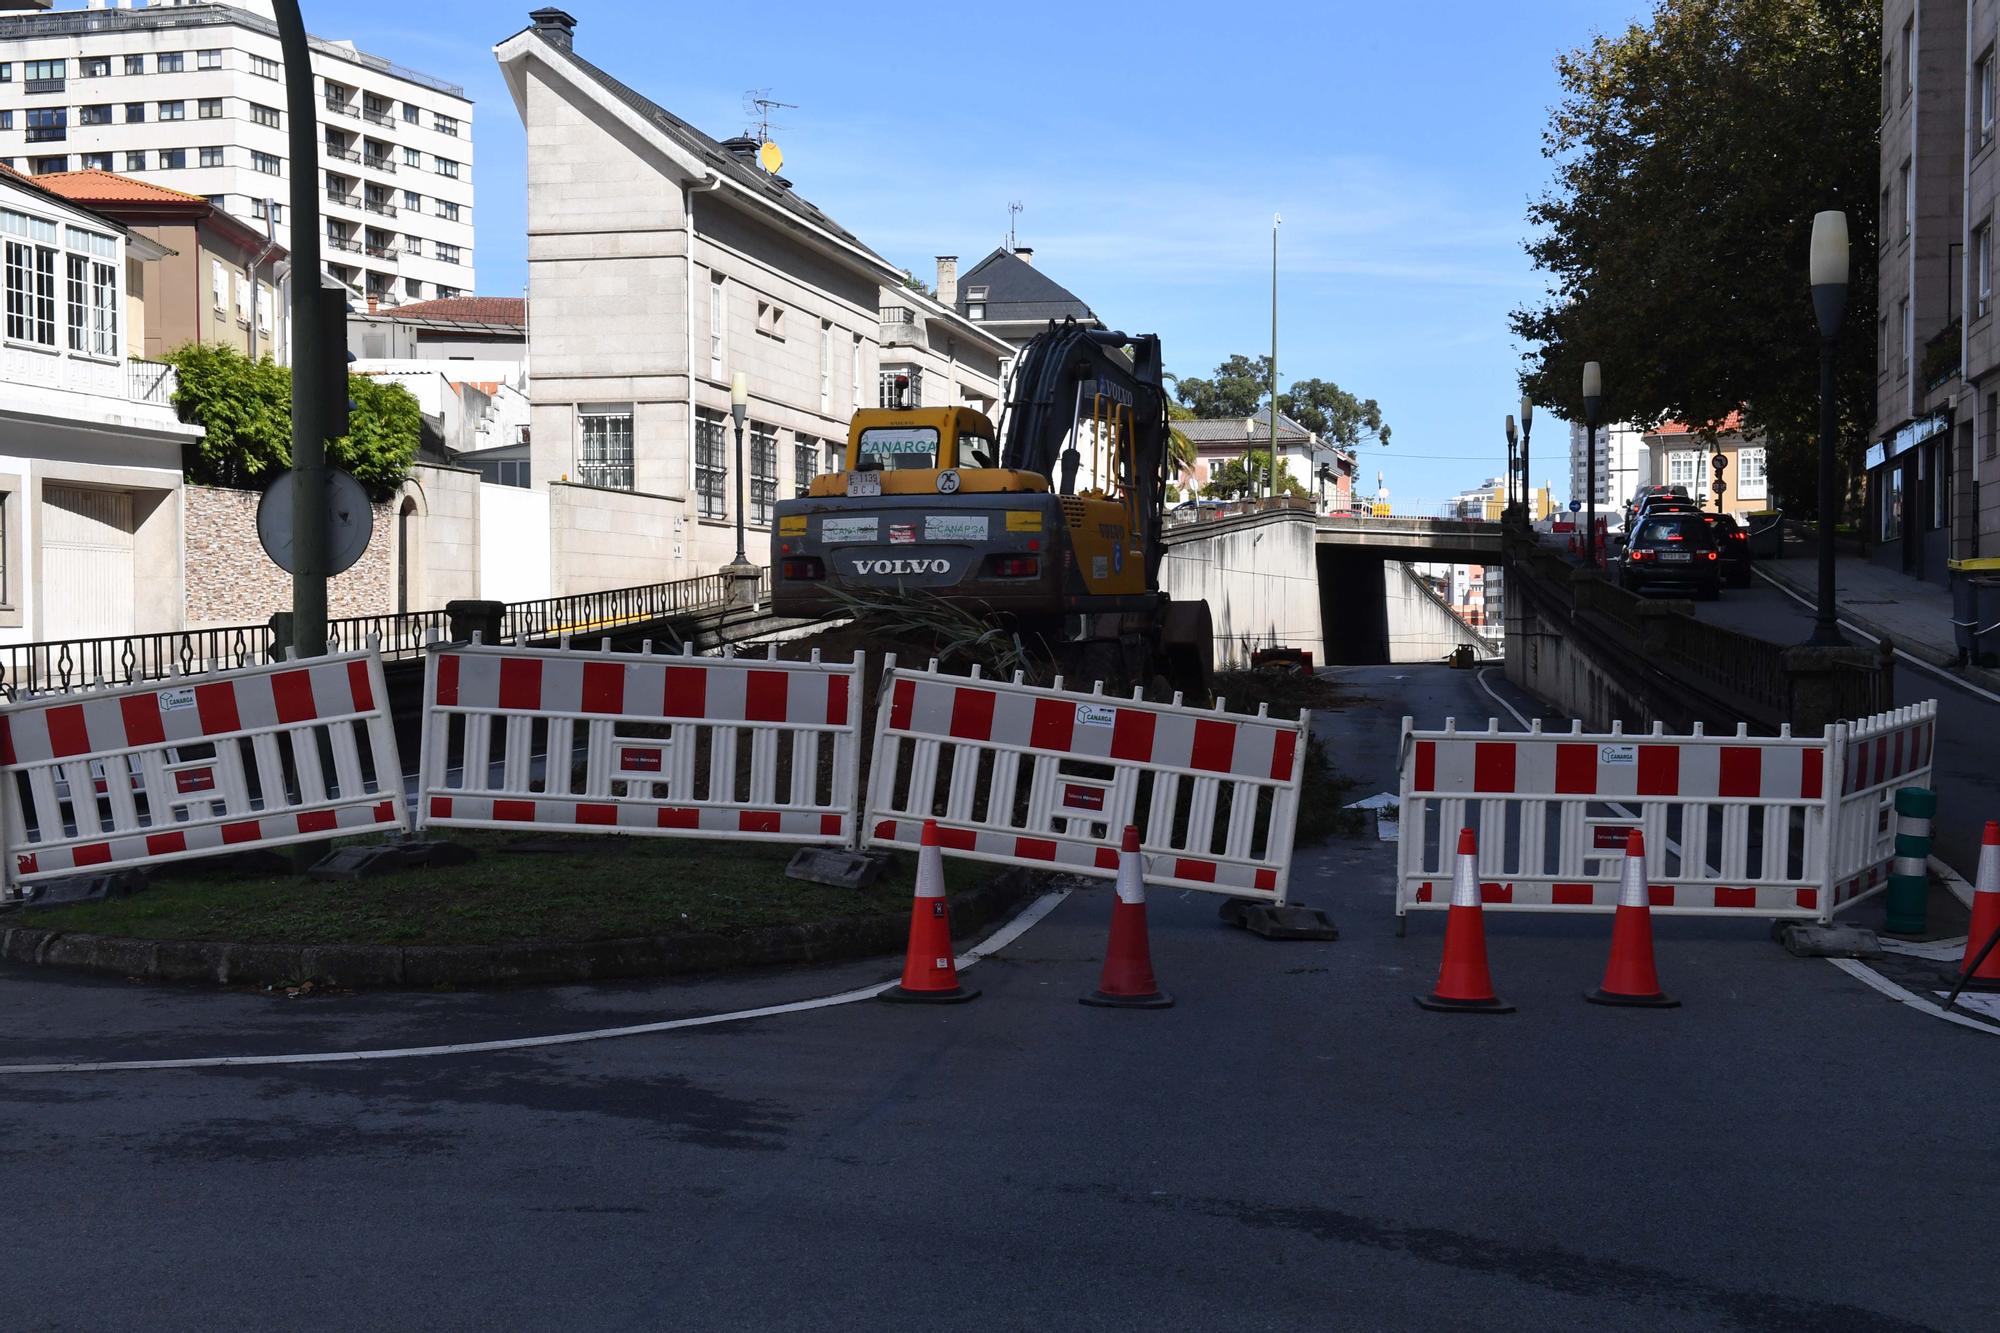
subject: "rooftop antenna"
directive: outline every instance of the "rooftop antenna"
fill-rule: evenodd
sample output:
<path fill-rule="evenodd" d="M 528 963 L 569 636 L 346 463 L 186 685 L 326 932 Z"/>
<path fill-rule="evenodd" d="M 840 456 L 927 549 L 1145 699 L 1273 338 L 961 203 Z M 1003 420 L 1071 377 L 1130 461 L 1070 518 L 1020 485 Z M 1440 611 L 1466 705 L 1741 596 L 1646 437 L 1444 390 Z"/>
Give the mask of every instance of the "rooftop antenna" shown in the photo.
<path fill-rule="evenodd" d="M 770 142 L 770 131 L 774 127 L 769 114 L 772 109 L 797 109 L 797 105 L 775 100 L 769 97 L 770 88 L 747 90 L 744 95 L 745 114 L 753 118 L 754 129 L 745 133 L 753 133 L 760 144 Z"/>
<path fill-rule="evenodd" d="M 1008 206 L 1010 218 L 1007 246 L 1010 253 L 1016 248 L 1017 238 L 1015 220 L 1024 210 L 1024 203 L 1017 201 L 1011 201 Z"/>

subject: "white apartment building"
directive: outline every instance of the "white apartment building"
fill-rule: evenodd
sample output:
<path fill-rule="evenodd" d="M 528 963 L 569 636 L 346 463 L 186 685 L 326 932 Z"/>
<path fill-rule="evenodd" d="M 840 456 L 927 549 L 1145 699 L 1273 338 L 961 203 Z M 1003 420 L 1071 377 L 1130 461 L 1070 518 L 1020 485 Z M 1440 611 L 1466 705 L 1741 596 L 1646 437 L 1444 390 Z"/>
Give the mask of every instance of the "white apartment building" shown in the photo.
<path fill-rule="evenodd" d="M 1616 512 L 1628 501 L 1639 486 L 1652 484 L 1652 465 L 1644 430 L 1634 424 L 1624 423 L 1599 426 L 1596 433 L 1596 507 L 1601 516 L 1608 514 L 1616 522 Z M 1585 427 L 1573 423 L 1570 427 L 1570 488 L 1568 497 L 1588 503 L 1585 446 Z M 1562 505 L 1564 497 L 1557 497 L 1558 506 Z"/>
<path fill-rule="evenodd" d="M 902 272 L 759 164 L 756 139 L 713 139 L 576 54 L 572 16 L 546 7 L 530 14 L 532 26 L 500 43 L 495 52 L 526 129 L 530 295 L 531 487 L 548 504 L 550 581 L 556 595 L 713 572 L 735 553 L 739 488 L 750 560 L 768 561 L 775 503 L 803 493 L 815 475 L 835 467 L 854 409 L 879 405 L 901 374 L 920 405 L 990 408 L 1000 398 L 999 368 L 1012 346 L 952 308 L 904 288 Z M 737 373 L 746 376 L 750 394 L 740 476 L 729 386 Z"/>
<path fill-rule="evenodd" d="M 202 428 L 180 422 L 171 401 L 176 385 L 171 366 L 126 358 L 128 345 L 143 345 L 144 306 L 133 299 L 128 280 L 142 262 L 164 257 L 165 249 L 11 171 L 0 170 L 0 283 L 5 289 L 0 344 L 0 643 L 60 640 L 173 629 L 180 626 L 184 447 L 202 438 Z"/>
<path fill-rule="evenodd" d="M 0 13 L 0 160 L 30 175 L 98 167 L 205 197 L 232 215 L 263 225 L 269 200 L 277 202 L 276 239 L 289 248 L 289 140 L 280 47 L 270 0 L 164 0 L 134 8 L 131 0 L 89 0 L 88 7 L 44 12 L 30 0 L 0 0 L 0 10 L 30 8 L 37 12 Z M 319 148 L 313 169 L 320 184 L 327 270 L 360 295 L 389 303 L 454 296 L 474 290 L 472 105 L 462 88 L 355 49 L 352 42 L 311 40 Z"/>

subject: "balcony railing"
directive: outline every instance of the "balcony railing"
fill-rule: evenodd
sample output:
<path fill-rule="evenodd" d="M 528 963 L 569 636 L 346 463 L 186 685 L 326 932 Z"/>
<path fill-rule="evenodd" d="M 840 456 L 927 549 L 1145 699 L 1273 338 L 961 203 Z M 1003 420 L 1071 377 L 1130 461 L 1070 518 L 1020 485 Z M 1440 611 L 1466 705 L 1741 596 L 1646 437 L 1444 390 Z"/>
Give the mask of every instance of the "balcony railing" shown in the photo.
<path fill-rule="evenodd" d="M 365 245 L 365 253 L 370 257 L 380 259 L 393 259 L 397 253 L 394 246 L 374 244 Z"/>
<path fill-rule="evenodd" d="M 362 249 L 361 243 L 350 238 L 329 234 L 326 239 L 326 244 L 336 250 L 354 253 L 360 253 Z"/>
<path fill-rule="evenodd" d="M 342 98 L 332 96 L 328 96 L 323 99 L 326 110 L 333 113 L 348 116 L 356 115 L 354 108 Z"/>
<path fill-rule="evenodd" d="M 362 157 L 363 165 L 369 169 L 387 173 L 394 173 L 397 168 L 396 163 L 390 158 L 386 156 Z"/>
<path fill-rule="evenodd" d="M 170 407 L 178 386 L 176 367 L 166 363 L 134 359 L 126 362 L 126 397 L 133 401 Z"/>
<path fill-rule="evenodd" d="M 362 155 L 354 150 L 340 147 L 328 142 L 325 146 L 325 150 L 329 156 L 341 160 L 358 163 L 363 161 Z"/>
<path fill-rule="evenodd" d="M 363 108 L 359 114 L 364 121 L 384 127 L 393 127 L 396 121 L 386 113 Z"/>
<path fill-rule="evenodd" d="M 30 79 L 23 81 L 24 93 L 31 94 L 62 93 L 66 88 L 66 78 L 54 79 Z"/>
<path fill-rule="evenodd" d="M 906 307 L 898 306 L 880 307 L 880 322 L 884 325 L 901 324 L 905 325 L 914 322 L 914 315 L 912 310 Z"/>
<path fill-rule="evenodd" d="M 364 199 L 361 204 L 362 208 L 372 213 L 392 217 L 397 216 L 398 209 L 395 205 L 382 200 Z"/>

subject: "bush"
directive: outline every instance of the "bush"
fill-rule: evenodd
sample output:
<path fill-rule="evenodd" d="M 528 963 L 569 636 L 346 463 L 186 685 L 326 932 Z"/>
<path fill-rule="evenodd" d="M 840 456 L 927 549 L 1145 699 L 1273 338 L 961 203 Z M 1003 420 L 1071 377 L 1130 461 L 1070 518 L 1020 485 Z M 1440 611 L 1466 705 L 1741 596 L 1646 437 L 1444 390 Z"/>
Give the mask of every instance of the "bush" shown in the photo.
<path fill-rule="evenodd" d="M 180 380 L 174 403 L 184 419 L 205 427 L 206 437 L 187 448 L 184 473 L 193 482 L 240 488 L 259 488 L 291 463 L 291 371 L 266 357 L 256 361 L 227 346 L 188 344 L 167 355 Z M 402 482 L 420 443 L 421 413 L 415 398 L 401 386 L 350 374 L 347 391 L 354 404 L 348 435 L 327 441 L 327 462 L 347 471 L 378 494 Z"/>

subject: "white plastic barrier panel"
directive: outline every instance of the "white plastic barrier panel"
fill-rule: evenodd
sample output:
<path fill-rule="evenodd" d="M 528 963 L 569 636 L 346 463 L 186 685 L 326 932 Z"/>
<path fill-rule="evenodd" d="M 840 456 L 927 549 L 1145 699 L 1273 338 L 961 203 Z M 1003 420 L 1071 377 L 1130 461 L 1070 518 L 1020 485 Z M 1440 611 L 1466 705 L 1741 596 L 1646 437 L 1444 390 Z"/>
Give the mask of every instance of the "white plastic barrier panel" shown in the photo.
<path fill-rule="evenodd" d="M 426 668 L 418 826 L 482 827 L 727 838 L 807 844 L 847 844 L 852 837 L 860 751 L 859 660 L 843 665 L 806 662 L 460 645 L 431 647 Z"/>
<path fill-rule="evenodd" d="M 4 820 L 9 885 L 75 874 L 376 831 L 409 829 L 401 771 L 377 653 L 371 651 L 25 699 L 0 708 L 0 814 Z"/>
<path fill-rule="evenodd" d="M 869 845 L 915 848 L 926 818 L 936 818 L 945 849 L 989 862 L 1115 876 L 1122 829 L 1138 826 L 1149 884 L 1284 902 L 1310 716 L 1294 721 L 1207 710 L 938 673 L 931 671 L 892 670 L 884 677 L 873 752 L 865 826 Z"/>
<path fill-rule="evenodd" d="M 1613 912 L 1629 831 L 1643 832 L 1651 908 L 1672 914 L 1826 919 L 1832 912 L 1829 834 L 1839 797 L 1830 739 L 1706 735 L 1698 725 L 1691 736 L 1612 733 L 1501 732 L 1496 721 L 1485 732 L 1417 731 L 1404 719 L 1397 913 L 1448 907 L 1457 834 L 1463 826 L 1476 829 L 1482 902 L 1493 909 Z"/>
<path fill-rule="evenodd" d="M 1840 775 L 1840 796 L 1833 843 L 1833 910 L 1841 911 L 1885 888 L 1895 840 L 1894 801 L 1896 790 L 1907 786 L 1931 787 L 1936 734 L 1936 703 L 1934 699 L 1836 727 L 1837 760 L 1830 767 Z"/>

